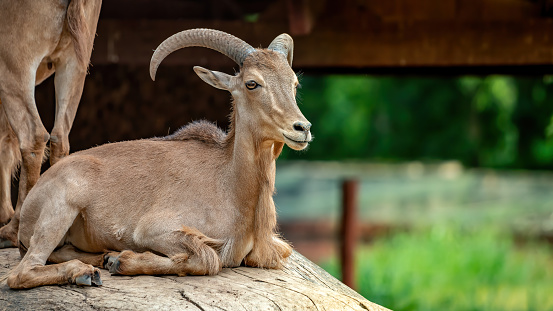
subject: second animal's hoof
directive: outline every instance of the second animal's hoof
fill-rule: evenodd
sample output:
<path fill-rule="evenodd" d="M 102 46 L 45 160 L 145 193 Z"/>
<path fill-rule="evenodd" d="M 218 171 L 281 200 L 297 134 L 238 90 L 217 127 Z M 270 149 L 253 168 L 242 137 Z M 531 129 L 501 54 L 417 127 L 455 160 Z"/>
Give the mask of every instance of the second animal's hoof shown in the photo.
<path fill-rule="evenodd" d="M 0 249 L 5 248 L 12 248 L 17 246 L 12 242 L 9 240 L 0 240 Z"/>

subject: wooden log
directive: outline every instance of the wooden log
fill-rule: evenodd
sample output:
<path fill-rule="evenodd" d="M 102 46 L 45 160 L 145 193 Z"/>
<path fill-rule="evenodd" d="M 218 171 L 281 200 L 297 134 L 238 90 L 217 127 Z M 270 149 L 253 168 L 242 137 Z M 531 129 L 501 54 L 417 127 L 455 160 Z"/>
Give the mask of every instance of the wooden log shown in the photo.
<path fill-rule="evenodd" d="M 226 269 L 216 276 L 189 276 L 185 277 L 169 276 L 112 276 L 105 270 L 100 271 L 104 286 L 97 287 L 80 287 L 75 285 L 47 286 L 26 290 L 10 290 L 6 283 L 7 273 L 17 265 L 20 259 L 18 249 L 0 249 L 0 310 L 107 310 L 111 309 L 124 310 L 286 310 L 389 310 L 367 300 L 295 251 L 283 270 L 268 270 L 245 267 Z"/>

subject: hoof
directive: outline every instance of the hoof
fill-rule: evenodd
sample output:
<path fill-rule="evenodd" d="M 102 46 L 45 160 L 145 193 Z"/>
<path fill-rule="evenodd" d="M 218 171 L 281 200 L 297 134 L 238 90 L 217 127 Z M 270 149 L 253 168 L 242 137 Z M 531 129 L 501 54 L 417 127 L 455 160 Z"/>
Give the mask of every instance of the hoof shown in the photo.
<path fill-rule="evenodd" d="M 90 275 L 85 274 L 85 275 L 78 276 L 75 280 L 75 284 L 81 286 L 91 286 L 92 284 L 92 279 Z"/>
<path fill-rule="evenodd" d="M 120 261 L 119 260 L 117 257 L 109 255 L 106 255 L 105 259 L 104 260 L 104 268 L 108 270 L 111 274 L 119 274 Z"/>
<path fill-rule="evenodd" d="M 119 270 L 120 264 L 120 262 L 118 258 L 115 258 L 112 263 L 109 267 L 108 269 L 111 274 L 120 274 L 120 268 Z"/>
<path fill-rule="evenodd" d="M 0 248 L 17 247 L 17 235 L 18 227 L 11 222 L 6 225 L 0 228 Z M 15 226 L 15 231 L 14 229 Z"/>
<path fill-rule="evenodd" d="M 96 286 L 101 286 L 102 284 L 101 277 L 100 279 L 100 274 L 99 270 L 95 270 L 92 279 L 92 284 Z"/>
<path fill-rule="evenodd" d="M 88 274 L 81 275 L 75 278 L 75 284 L 81 286 L 90 286 L 94 285 L 97 286 L 101 286 L 102 284 L 99 271 L 95 269 L 92 275 Z"/>
<path fill-rule="evenodd" d="M 13 248 L 17 246 L 11 241 L 9 240 L 0 240 L 0 249 L 5 248 Z"/>

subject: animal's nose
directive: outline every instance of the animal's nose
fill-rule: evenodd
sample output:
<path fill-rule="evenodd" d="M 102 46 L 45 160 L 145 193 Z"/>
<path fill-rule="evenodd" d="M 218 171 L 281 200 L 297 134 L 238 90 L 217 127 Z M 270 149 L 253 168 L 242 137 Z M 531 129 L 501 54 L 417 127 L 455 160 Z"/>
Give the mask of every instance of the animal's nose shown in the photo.
<path fill-rule="evenodd" d="M 307 122 L 299 122 L 299 121 L 295 123 L 294 124 L 293 126 L 294 130 L 301 132 L 305 132 L 309 131 L 311 127 L 311 123 Z"/>

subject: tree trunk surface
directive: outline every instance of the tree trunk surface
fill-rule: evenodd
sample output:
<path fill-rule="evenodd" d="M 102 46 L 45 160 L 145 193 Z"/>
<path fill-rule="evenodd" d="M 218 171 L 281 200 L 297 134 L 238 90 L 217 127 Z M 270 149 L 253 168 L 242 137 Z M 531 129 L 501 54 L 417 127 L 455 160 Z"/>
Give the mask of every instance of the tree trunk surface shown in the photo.
<path fill-rule="evenodd" d="M 127 310 L 305 310 L 360 310 L 383 311 L 387 309 L 367 300 L 297 252 L 294 252 L 282 270 L 268 270 L 248 267 L 226 268 L 215 276 L 111 276 L 108 271 L 101 269 L 102 287 L 82 287 L 74 285 L 47 286 L 26 290 L 12 290 L 6 285 L 7 273 L 20 262 L 19 250 L 12 248 L 0 250 L 0 311 L 7 310 L 104 310 L 108 309 Z"/>

